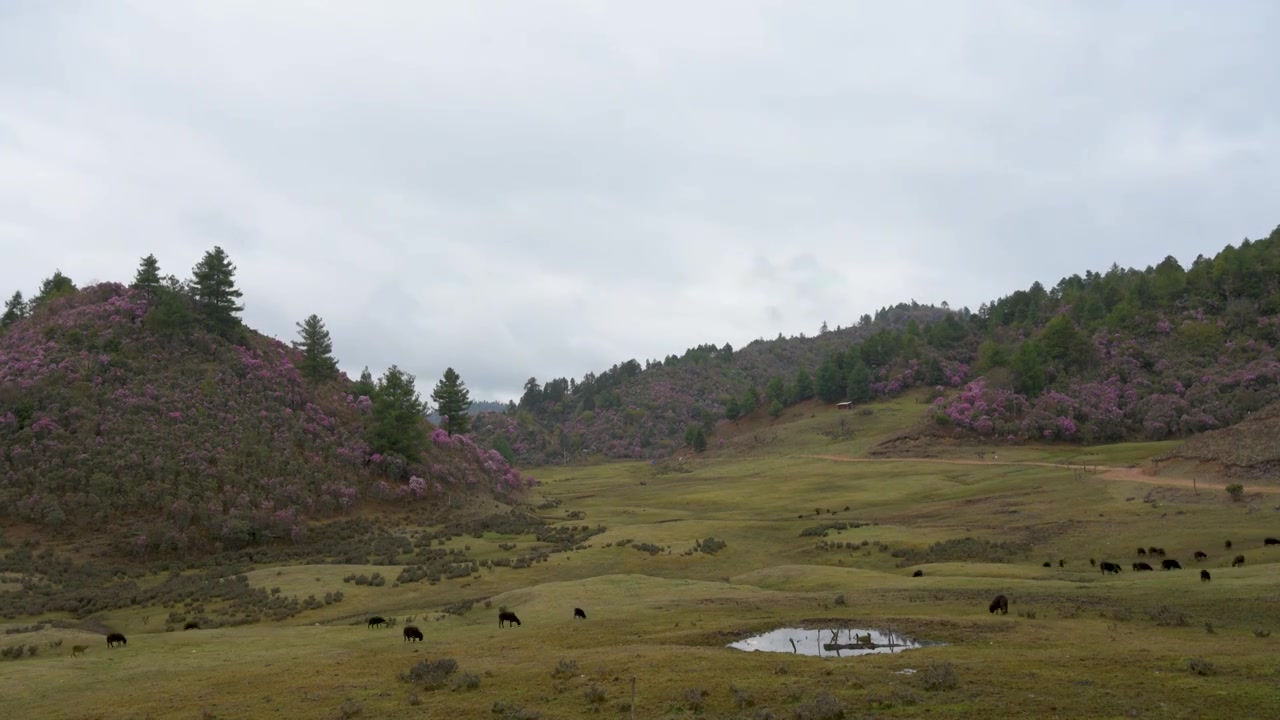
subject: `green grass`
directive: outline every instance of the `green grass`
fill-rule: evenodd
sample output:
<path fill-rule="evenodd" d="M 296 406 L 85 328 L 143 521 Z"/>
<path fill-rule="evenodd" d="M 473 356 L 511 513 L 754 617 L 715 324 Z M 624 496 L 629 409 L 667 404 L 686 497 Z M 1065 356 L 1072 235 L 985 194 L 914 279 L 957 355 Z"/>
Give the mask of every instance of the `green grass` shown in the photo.
<path fill-rule="evenodd" d="M 608 526 L 584 551 L 558 554 L 525 570 L 500 569 L 454 580 L 393 586 L 399 566 L 260 567 L 248 574 L 252 584 L 302 596 L 342 590 L 345 600 L 280 623 L 186 632 L 163 632 L 164 609 L 132 609 L 103 619 L 129 634 L 129 647 L 108 650 L 101 636 L 62 629 L 0 636 L 0 647 L 19 642 L 42 645 L 36 658 L 0 662 L 6 707 L 25 717 L 94 718 L 320 718 L 351 717 L 503 717 L 494 702 L 540 712 L 544 718 L 627 717 L 622 705 L 636 677 L 638 717 L 752 717 L 763 708 L 784 719 L 825 691 L 847 706 L 845 717 L 1016 718 L 1069 717 L 1275 717 L 1280 710 L 1275 688 L 1280 637 L 1256 638 L 1254 628 L 1280 629 L 1280 548 L 1262 548 L 1262 537 L 1280 534 L 1274 510 L 1230 501 L 1224 494 L 1074 474 L 1069 468 L 923 461 L 844 463 L 805 457 L 818 454 L 857 456 L 919 415 L 909 399 L 875 405 L 870 416 L 844 415 L 858 425 L 853 438 L 836 441 L 821 433 L 839 425 L 837 410 L 803 410 L 750 429 L 683 463 L 619 463 L 538 470 L 542 496 L 563 501 L 545 516 L 585 515 L 568 523 Z M 898 654 L 838 659 L 735 651 L 723 646 L 752 633 L 795 625 L 896 629 L 947 644 Z M 1165 443 L 1108 446 L 999 448 L 1000 461 L 1131 465 L 1168 450 Z M 396 677 L 420 660 L 448 658 L 479 678 L 478 689 L 414 689 Z M 953 557 L 930 544 L 965 538 L 1026 543 L 1029 552 L 993 558 Z M 477 558 L 517 555 L 537 545 L 531 537 L 489 536 L 451 540 Z M 369 615 L 417 616 L 427 641 L 405 645 L 398 630 L 368 630 L 362 620 Z M 1163 546 L 1186 570 L 1132 573 L 1137 546 Z M 930 689 L 925 681 L 929 666 L 949 662 L 959 681 L 953 688 Z M 842 520 L 866 525 L 802 538 L 806 527 Z M 466 598 L 484 600 L 463 616 L 440 616 L 443 605 Z M 384 587 L 355 586 L 342 577 L 377 571 L 388 579 Z M 716 555 L 685 552 L 709 536 L 728 542 Z M 1010 597 L 1010 615 L 992 616 L 986 606 L 997 592 Z M 522 627 L 497 628 L 499 606 L 518 612 Z M 1125 572 L 1103 577 L 1089 559 L 1120 562 Z M 561 660 L 576 663 L 576 671 L 552 676 Z M 638 542 L 662 546 L 658 556 L 634 549 Z M 85 657 L 69 657 L 73 643 L 91 646 Z M 895 556 L 894 551 L 923 553 L 919 562 Z M 1236 553 L 1247 555 L 1244 568 L 1229 567 Z M 1212 583 L 1199 582 L 1199 567 L 1212 570 Z M 573 620 L 573 607 L 585 608 L 589 620 Z M 761 446 L 738 442 L 767 434 Z M 1211 557 L 1196 564 L 1196 549 Z"/>

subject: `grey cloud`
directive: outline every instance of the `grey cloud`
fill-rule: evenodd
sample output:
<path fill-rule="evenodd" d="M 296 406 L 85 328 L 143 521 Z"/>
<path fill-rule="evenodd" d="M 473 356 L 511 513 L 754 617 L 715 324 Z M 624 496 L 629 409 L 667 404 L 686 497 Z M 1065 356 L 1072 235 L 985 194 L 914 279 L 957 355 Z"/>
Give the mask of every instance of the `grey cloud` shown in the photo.
<path fill-rule="evenodd" d="M 0 257 L 0 287 L 30 290 L 56 266 L 77 278 L 128 278 L 139 257 L 154 251 L 167 272 L 186 274 L 205 249 L 222 243 L 239 267 L 248 323 L 287 340 L 311 311 L 326 319 L 347 372 L 398 364 L 416 374 L 425 395 L 446 366 L 457 368 L 477 397 L 513 397 L 527 377 L 579 376 L 629 358 L 661 357 L 701 342 L 734 343 L 850 323 L 862 314 L 906 299 L 974 306 L 1021 287 L 1112 264 L 1146 266 L 1171 253 L 1184 262 L 1275 226 L 1273 189 L 1280 184 L 1280 149 L 1271 30 L 1280 25 L 1280 6 L 1263 1 L 1233 3 L 1209 14 L 1195 4 L 1119 3 L 742 2 L 611 4 L 382 3 L 350 12 L 288 4 L 134 2 L 0 5 Z"/>

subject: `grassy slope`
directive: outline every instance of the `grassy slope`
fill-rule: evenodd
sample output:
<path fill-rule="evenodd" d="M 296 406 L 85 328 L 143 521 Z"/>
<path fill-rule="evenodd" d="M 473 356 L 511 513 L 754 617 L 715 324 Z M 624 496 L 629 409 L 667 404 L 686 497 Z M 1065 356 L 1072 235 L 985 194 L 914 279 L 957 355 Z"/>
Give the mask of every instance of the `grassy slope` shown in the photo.
<path fill-rule="evenodd" d="M 525 570 L 505 569 L 442 583 L 368 588 L 341 582 L 345 574 L 377 570 L 392 579 L 396 569 L 329 566 L 257 569 L 251 580 L 287 593 L 343 590 L 345 601 L 279 624 L 164 634 L 157 618 L 122 612 L 109 620 L 131 636 L 128 648 L 107 650 L 101 636 L 67 630 L 0 636 L 0 645 L 63 638 L 64 645 L 27 660 L 0 662 L 0 684 L 9 703 L 31 717 L 196 717 L 206 708 L 220 717 L 334 718 L 346 699 L 362 704 L 365 717 L 488 717 L 497 699 L 559 718 L 594 716 L 583 690 L 594 683 L 605 690 L 604 715 L 617 717 L 632 675 L 637 677 L 638 717 L 687 717 L 690 689 L 707 689 L 704 716 L 736 718 L 768 706 L 779 718 L 826 690 L 850 705 L 850 716 L 933 717 L 1269 717 L 1280 711 L 1274 688 L 1279 637 L 1256 639 L 1251 630 L 1280 625 L 1275 599 L 1280 580 L 1280 549 L 1262 547 L 1262 537 L 1279 533 L 1268 504 L 1232 502 L 1221 493 L 1078 475 L 1064 467 L 922 462 L 844 463 L 805 457 L 817 454 L 860 456 L 916 415 L 912 398 L 874 406 L 874 415 L 849 417 L 855 436 L 838 443 L 819 433 L 839 427 L 839 411 L 799 408 L 776 423 L 748 420 L 705 455 L 665 465 L 630 463 L 544 470 L 542 493 L 564 501 L 551 515 L 577 510 L 610 528 L 584 551 L 559 555 Z M 810 621 L 819 626 L 886 627 L 949 644 L 895 655 L 837 660 L 728 650 L 720 646 L 751 632 Z M 964 536 L 1030 541 L 1033 551 L 1008 563 L 942 562 L 899 567 L 891 551 Z M 1001 459 L 1127 465 L 1168 450 L 1163 444 L 1085 448 L 1001 448 Z M 462 671 L 481 675 L 479 690 L 419 692 L 421 705 L 409 704 L 409 686 L 394 678 L 419 659 L 455 657 Z M 828 541 L 871 543 L 853 550 L 820 550 L 799 531 L 814 524 L 816 507 L 824 520 L 856 520 L 875 524 L 831 534 Z M 416 615 L 428 641 L 405 646 L 396 630 L 368 630 L 359 621 L 369 614 Z M 1138 545 L 1161 545 L 1188 569 L 1181 572 L 1130 573 Z M 930 691 L 900 670 L 950 661 L 960 680 L 955 689 Z M 460 598 L 493 598 L 460 617 L 428 614 Z M 1163 604 L 1187 615 L 1187 626 L 1159 626 L 1147 616 Z M 709 535 L 729 542 L 717 555 L 681 553 Z M 672 548 L 657 556 L 608 543 L 627 538 Z M 497 606 L 508 605 L 525 620 L 522 628 L 497 628 Z M 530 540 L 494 537 L 452 540 L 497 555 L 497 542 Z M 989 616 L 985 606 L 997 591 L 1011 597 L 1009 616 Z M 1104 577 L 1087 563 L 1090 557 L 1122 563 L 1124 573 Z M 1191 553 L 1207 551 L 1213 582 L 1200 583 Z M 550 675 L 561 658 L 577 661 L 577 675 L 558 679 Z M 754 696 L 755 708 L 738 710 L 730 683 Z M 1204 658 L 1216 668 L 1210 677 L 1188 671 L 1191 658 Z M 69 657 L 75 643 L 90 644 L 87 657 Z M 1229 568 L 1235 553 L 1247 555 L 1244 568 Z M 587 609 L 587 622 L 572 620 L 574 606 Z M 1066 568 L 1040 566 L 1062 558 Z"/>

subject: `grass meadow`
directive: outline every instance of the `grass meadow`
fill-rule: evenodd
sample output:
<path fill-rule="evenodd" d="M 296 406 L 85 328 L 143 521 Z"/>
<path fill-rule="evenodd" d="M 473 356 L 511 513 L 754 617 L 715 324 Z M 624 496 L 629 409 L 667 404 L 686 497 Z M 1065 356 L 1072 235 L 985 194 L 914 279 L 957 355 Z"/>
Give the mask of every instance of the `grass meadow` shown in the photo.
<path fill-rule="evenodd" d="M 556 554 L 525 569 L 496 568 L 458 579 L 393 586 L 398 566 L 257 566 L 249 581 L 290 595 L 342 591 L 345 600 L 276 624 L 165 632 L 161 609 L 129 610 L 100 619 L 129 635 L 128 647 L 108 649 L 101 634 L 57 629 L 0 636 L 0 647 L 15 641 L 39 646 L 35 657 L 0 662 L 0 705 L 14 718 L 630 718 L 633 677 L 636 718 L 1259 718 L 1280 716 L 1280 636 L 1258 636 L 1280 628 L 1280 547 L 1264 547 L 1263 538 L 1280 535 L 1280 496 L 1252 494 L 1237 502 L 1209 484 L 1200 489 L 1077 472 L 1066 464 L 1138 468 L 1171 444 L 997 448 L 1001 462 L 953 463 L 948 458 L 977 459 L 972 447 L 946 446 L 921 460 L 843 462 L 814 455 L 859 458 L 919 417 L 918 398 L 872 405 L 868 415 L 808 407 L 713 434 L 709 452 L 662 461 L 535 469 L 541 497 L 562 502 L 543 515 L 608 528 L 581 550 Z M 780 627 L 890 629 L 940 645 L 891 654 L 836 658 L 734 650 L 726 644 Z M 491 535 L 453 539 L 477 558 L 508 556 L 501 542 L 529 550 L 533 537 Z M 1162 572 L 1158 558 L 1137 557 L 1137 547 L 1160 546 L 1185 569 Z M 377 572 L 389 578 L 380 588 L 343 583 L 345 575 Z M 400 628 L 411 615 L 426 637 L 423 643 L 403 643 Z M 363 621 L 373 613 L 398 620 L 391 629 L 369 629 Z M 1009 598 L 1008 615 L 991 615 L 987 605 L 998 592 Z M 522 626 L 498 628 L 500 606 L 518 613 Z M 1104 576 L 1089 560 L 1117 562 L 1124 571 Z M 475 601 L 462 615 L 440 612 L 450 603 Z M 1132 572 L 1136 560 L 1157 566 L 1154 572 Z M 709 538 L 725 544 L 713 553 L 703 552 Z M 88 645 L 84 656 L 71 657 L 72 645 Z"/>

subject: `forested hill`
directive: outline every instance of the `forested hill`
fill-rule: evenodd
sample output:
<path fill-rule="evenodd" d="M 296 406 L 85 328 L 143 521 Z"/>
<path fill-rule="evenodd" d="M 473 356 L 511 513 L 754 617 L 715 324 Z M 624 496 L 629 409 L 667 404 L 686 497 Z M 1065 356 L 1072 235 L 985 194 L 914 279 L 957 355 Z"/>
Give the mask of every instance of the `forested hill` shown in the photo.
<path fill-rule="evenodd" d="M 756 342 L 740 350 L 708 344 L 645 366 L 633 360 L 579 381 L 558 379 L 540 385 L 532 378 L 518 407 L 477 416 L 474 426 L 480 441 L 523 463 L 560 462 L 586 453 L 618 458 L 661 457 L 688 443 L 701 448 L 715 425 L 749 413 L 766 414 L 816 395 L 824 402 L 865 401 L 921 386 L 929 388 L 933 404 L 922 412 L 940 433 L 1013 442 L 1034 438 L 1078 442 L 1176 438 L 1231 425 L 1280 398 L 1280 230 L 1263 239 L 1227 246 L 1213 258 L 1199 256 L 1187 268 L 1170 256 L 1144 269 L 1111 268 L 1067 277 L 1048 288 L 1039 283 L 984 304 L 975 312 L 909 305 L 885 310 L 849 328 L 802 337 Z"/>
<path fill-rule="evenodd" d="M 192 280 L 161 279 L 154 257 L 145 259 L 131 287 L 109 282 L 81 289 L 60 272 L 45 281 L 32 302 L 15 293 L 0 320 L 0 514 L 52 527 L 71 525 L 93 528 L 106 522 L 137 551 L 237 548 L 274 539 L 301 541 L 313 520 L 343 515 L 361 503 L 389 500 L 443 508 L 479 498 L 516 501 L 533 481 L 513 470 L 499 454 L 427 424 L 413 377 L 393 366 L 376 382 L 367 375 L 355 383 L 339 372 L 323 322 L 313 315 L 301 324 L 299 347 L 286 346 L 241 325 L 231 263 L 217 248 L 196 267 Z"/>
<path fill-rule="evenodd" d="M 822 374 L 815 374 L 826 359 L 864 341 L 877 348 L 885 338 L 931 326 L 934 332 L 962 332 L 961 313 L 911 303 L 881 310 L 875 317 L 865 316 L 851 327 L 820 328 L 816 335 L 755 341 L 740 349 L 708 343 L 658 361 L 628 360 L 598 374 L 590 372 L 580 380 L 558 378 L 542 383 L 531 377 L 518 404 L 512 404 L 503 412 L 478 413 L 472 425 L 478 442 L 497 449 L 507 457 L 523 463 L 561 462 L 566 458 L 596 455 L 612 458 L 664 457 L 683 444 L 689 427 L 709 429 L 728 412 L 734 417 L 767 410 L 775 398 L 790 402 L 810 398 L 820 391 L 833 401 L 844 397 L 847 369 L 828 365 Z M 928 379 L 941 382 L 964 373 L 964 368 L 939 354 L 939 362 L 927 366 Z M 799 392 L 766 394 L 770 379 L 777 377 Z M 909 376 L 888 379 L 887 383 L 911 382 Z"/>

